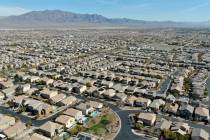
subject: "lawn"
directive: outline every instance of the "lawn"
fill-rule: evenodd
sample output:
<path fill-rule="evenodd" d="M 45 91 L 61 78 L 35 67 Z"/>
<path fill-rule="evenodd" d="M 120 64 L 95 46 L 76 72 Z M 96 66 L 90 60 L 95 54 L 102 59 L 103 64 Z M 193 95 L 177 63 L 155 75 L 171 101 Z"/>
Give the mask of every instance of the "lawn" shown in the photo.
<path fill-rule="evenodd" d="M 87 128 L 87 132 L 94 133 L 92 134 L 102 135 L 106 133 L 107 131 L 107 125 L 109 125 L 112 121 L 112 120 L 111 116 L 105 115 L 103 116 L 102 117 L 99 123 L 94 125 L 88 129 Z"/>

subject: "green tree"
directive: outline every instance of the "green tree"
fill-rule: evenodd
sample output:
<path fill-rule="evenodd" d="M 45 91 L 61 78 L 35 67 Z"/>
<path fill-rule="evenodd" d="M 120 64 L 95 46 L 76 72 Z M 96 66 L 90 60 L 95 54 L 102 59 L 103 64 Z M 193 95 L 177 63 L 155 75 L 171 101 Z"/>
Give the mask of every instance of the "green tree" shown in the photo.
<path fill-rule="evenodd" d="M 29 119 L 26 125 L 27 126 L 29 127 L 32 126 L 32 119 Z"/>
<path fill-rule="evenodd" d="M 190 78 L 184 78 L 184 86 L 183 84 L 185 92 L 188 93 L 189 93 L 190 90 L 192 86 L 192 83 Z"/>
<path fill-rule="evenodd" d="M 144 127 L 142 123 L 136 123 L 135 126 L 136 129 L 140 130 Z"/>
<path fill-rule="evenodd" d="M 166 138 L 166 139 L 175 140 L 176 140 L 177 135 L 176 137 L 176 135 L 177 134 L 168 129 L 165 129 L 164 128 L 163 133 Z"/>
<path fill-rule="evenodd" d="M 9 106 L 10 107 L 14 106 L 14 103 L 13 102 L 9 100 L 7 103 Z"/>
<path fill-rule="evenodd" d="M 180 140 L 189 140 L 190 138 L 190 136 L 186 134 L 187 135 L 183 135 L 177 134 L 177 139 Z"/>
<path fill-rule="evenodd" d="M 209 92 L 208 93 L 208 88 L 206 86 L 204 93 L 205 96 L 208 96 Z"/>
<path fill-rule="evenodd" d="M 87 82 L 86 85 L 88 88 L 92 87 L 92 84 L 89 82 Z"/>

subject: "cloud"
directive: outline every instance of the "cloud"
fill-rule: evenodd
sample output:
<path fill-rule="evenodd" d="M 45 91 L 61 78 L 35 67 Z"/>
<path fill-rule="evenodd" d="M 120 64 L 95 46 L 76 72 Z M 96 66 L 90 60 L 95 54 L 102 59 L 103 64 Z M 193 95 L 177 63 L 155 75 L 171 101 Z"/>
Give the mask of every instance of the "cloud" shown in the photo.
<path fill-rule="evenodd" d="M 206 7 L 210 5 L 210 1 L 207 2 L 203 3 L 202 3 L 198 5 L 196 5 L 185 10 L 185 12 L 191 12 L 202 8 Z"/>
<path fill-rule="evenodd" d="M 13 6 L 0 6 L 0 16 L 4 16 L 17 15 L 23 14 L 30 11 L 30 10 L 19 7 Z"/>

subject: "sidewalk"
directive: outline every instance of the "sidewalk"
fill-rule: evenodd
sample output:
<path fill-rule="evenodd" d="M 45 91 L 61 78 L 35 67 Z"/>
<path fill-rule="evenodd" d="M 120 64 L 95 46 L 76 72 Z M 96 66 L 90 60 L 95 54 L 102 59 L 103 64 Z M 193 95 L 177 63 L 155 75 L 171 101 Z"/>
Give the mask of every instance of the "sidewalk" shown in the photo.
<path fill-rule="evenodd" d="M 151 136 L 140 133 L 136 132 L 133 128 L 132 131 L 131 129 L 132 133 L 138 136 L 144 137 L 148 139 L 154 140 L 158 140 L 158 138 L 156 137 Z"/>
<path fill-rule="evenodd" d="M 113 138 L 111 139 L 114 140 L 121 130 L 121 123 L 122 123 L 120 118 L 118 114 L 114 111 L 111 109 L 114 114 L 115 114 L 119 121 L 119 127 L 117 132 Z"/>

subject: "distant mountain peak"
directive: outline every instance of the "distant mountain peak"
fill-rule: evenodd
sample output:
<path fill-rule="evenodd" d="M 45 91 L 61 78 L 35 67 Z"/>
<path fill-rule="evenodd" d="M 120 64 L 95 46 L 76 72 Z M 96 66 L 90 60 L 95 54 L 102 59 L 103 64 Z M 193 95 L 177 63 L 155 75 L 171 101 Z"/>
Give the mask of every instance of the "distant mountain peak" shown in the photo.
<path fill-rule="evenodd" d="M 41 22 L 60 23 L 77 22 L 84 22 L 93 23 L 109 21 L 107 20 L 109 19 L 100 15 L 94 14 L 79 14 L 71 12 L 69 12 L 58 10 L 45 10 L 43 11 L 33 11 L 17 16 L 11 16 L 6 19 L 9 20 L 14 20 L 18 22 Z"/>
<path fill-rule="evenodd" d="M 136 20 L 125 18 L 108 18 L 101 15 L 95 14 L 82 14 L 70 12 L 59 10 L 44 10 L 42 11 L 32 11 L 21 15 L 15 16 L 11 16 L 4 18 L 0 19 L 0 26 L 3 25 L 3 26 L 10 25 L 19 25 L 23 26 L 25 25 L 29 26 L 34 25 L 40 26 L 45 25 L 58 25 L 58 26 L 74 24 L 75 23 L 92 24 L 96 24 L 100 25 L 105 24 L 119 25 L 134 26 L 138 26 L 159 27 L 182 27 L 184 26 L 189 27 L 189 23 L 185 23 L 169 21 L 152 21 Z"/>

